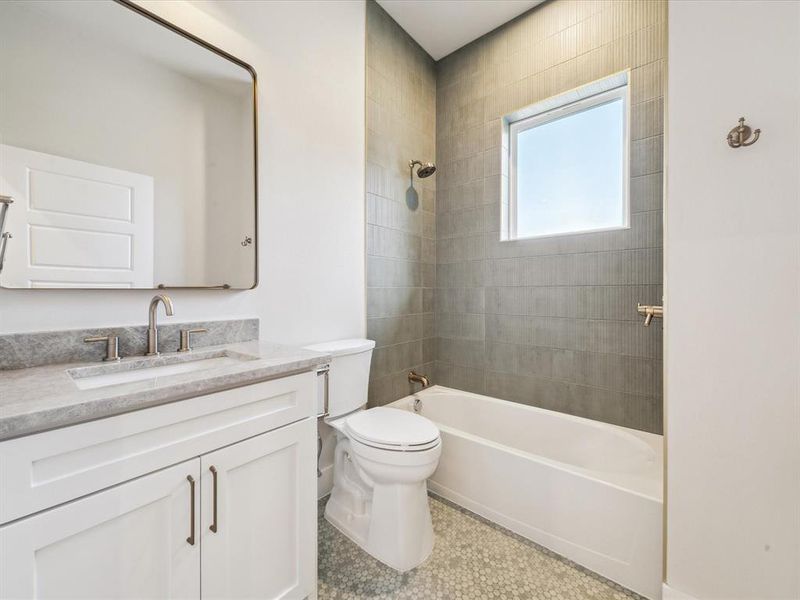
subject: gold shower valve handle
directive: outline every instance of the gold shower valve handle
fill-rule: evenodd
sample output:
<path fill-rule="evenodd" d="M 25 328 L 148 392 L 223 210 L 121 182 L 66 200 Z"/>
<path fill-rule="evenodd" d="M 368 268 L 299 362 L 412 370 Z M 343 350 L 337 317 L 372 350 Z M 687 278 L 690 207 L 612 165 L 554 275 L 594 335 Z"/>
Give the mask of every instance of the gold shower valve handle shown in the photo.
<path fill-rule="evenodd" d="M 651 305 L 645 305 L 637 304 L 637 311 L 640 315 L 645 316 L 644 324 L 645 328 L 649 326 L 653 318 L 663 318 L 663 306 Z"/>

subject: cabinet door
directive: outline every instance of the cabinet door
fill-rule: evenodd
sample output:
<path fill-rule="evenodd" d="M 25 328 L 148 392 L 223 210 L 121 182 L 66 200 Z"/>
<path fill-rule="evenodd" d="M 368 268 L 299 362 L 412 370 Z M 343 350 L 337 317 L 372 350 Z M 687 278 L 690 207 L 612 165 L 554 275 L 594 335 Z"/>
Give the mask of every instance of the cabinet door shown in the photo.
<path fill-rule="evenodd" d="M 195 534 L 193 546 L 188 540 L 193 530 L 199 535 L 199 492 L 200 460 L 194 459 L 4 526 L 0 528 L 0 597 L 17 599 L 48 598 L 110 599 L 115 598 L 155 599 L 200 597 L 200 555 L 199 536 Z M 196 489 L 193 495 L 188 476 L 194 479 Z"/>
<path fill-rule="evenodd" d="M 202 598 L 220 598 L 299 599 L 314 594 L 316 585 L 316 422 L 312 419 L 307 419 L 202 456 L 202 586 Z"/>

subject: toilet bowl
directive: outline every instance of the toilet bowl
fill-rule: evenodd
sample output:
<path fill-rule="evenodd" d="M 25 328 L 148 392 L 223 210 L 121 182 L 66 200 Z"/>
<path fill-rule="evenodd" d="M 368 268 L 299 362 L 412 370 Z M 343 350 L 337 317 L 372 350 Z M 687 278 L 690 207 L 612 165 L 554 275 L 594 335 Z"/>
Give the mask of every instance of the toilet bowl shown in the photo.
<path fill-rule="evenodd" d="M 367 340 L 346 340 L 308 347 L 313 350 L 331 354 L 327 423 L 336 430 L 337 443 L 335 451 L 333 488 L 325 509 L 325 518 L 349 538 L 374 557 L 390 567 L 402 572 L 415 568 L 428 558 L 435 544 L 427 494 L 427 479 L 436 470 L 441 452 L 441 440 L 439 431 L 435 424 L 420 415 L 387 407 L 365 409 L 370 359 L 374 343 Z M 343 391 L 349 392 L 347 396 L 338 396 Z"/>
<path fill-rule="evenodd" d="M 334 486 L 325 510 L 325 517 L 341 531 L 378 560 L 401 572 L 412 569 L 426 560 L 432 551 L 434 539 L 427 494 L 427 479 L 436 470 L 441 452 L 441 442 L 437 426 L 423 417 L 391 408 L 372 408 L 329 423 L 338 431 L 334 467 Z M 405 421 L 409 416 L 416 421 L 423 436 L 403 436 L 403 427 L 393 435 L 376 435 L 371 427 L 375 421 Z M 358 433 L 354 432 L 353 422 L 358 426 Z"/>

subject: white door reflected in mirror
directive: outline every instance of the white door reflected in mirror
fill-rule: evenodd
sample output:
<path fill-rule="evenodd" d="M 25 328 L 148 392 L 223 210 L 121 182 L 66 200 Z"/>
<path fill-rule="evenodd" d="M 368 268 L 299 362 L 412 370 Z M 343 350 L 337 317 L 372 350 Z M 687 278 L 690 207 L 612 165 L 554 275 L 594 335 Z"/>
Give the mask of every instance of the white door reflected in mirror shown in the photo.
<path fill-rule="evenodd" d="M 7 214 L 6 230 L 15 236 L 7 249 L 0 280 L 4 287 L 57 288 L 154 288 L 154 267 L 153 177 L 4 145 L 0 145 L 3 186 L 16 201 Z"/>

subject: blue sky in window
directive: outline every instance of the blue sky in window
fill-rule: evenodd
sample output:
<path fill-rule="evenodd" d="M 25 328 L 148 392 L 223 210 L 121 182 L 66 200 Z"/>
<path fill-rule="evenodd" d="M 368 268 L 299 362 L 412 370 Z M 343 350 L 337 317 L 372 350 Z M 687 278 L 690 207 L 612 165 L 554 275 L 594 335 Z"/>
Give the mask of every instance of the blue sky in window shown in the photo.
<path fill-rule="evenodd" d="M 517 135 L 517 238 L 619 226 L 624 225 L 623 184 L 623 139 L 624 103 L 619 99 L 525 130 Z"/>

